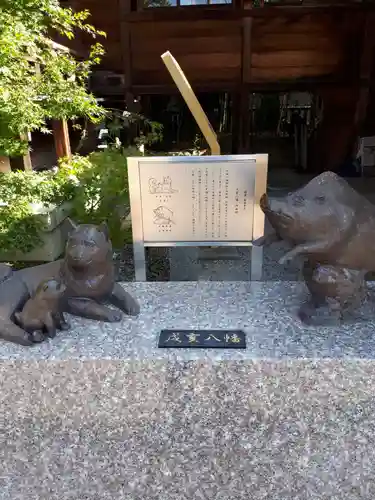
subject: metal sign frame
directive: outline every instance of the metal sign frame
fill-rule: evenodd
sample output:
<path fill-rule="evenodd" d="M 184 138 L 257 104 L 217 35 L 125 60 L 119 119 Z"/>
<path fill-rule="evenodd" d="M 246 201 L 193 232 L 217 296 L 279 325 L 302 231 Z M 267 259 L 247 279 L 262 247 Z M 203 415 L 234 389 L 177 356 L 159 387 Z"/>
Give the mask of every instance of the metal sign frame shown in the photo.
<path fill-rule="evenodd" d="M 135 275 L 136 281 L 146 281 L 146 268 L 145 247 L 186 247 L 190 246 L 203 247 L 247 246 L 251 248 L 250 280 L 260 280 L 262 275 L 263 259 L 263 249 L 259 247 L 253 247 L 251 242 L 264 235 L 265 216 L 259 205 L 261 196 L 267 191 L 268 154 L 258 154 L 256 155 L 231 155 L 209 156 L 192 156 L 128 157 L 127 162 L 132 226 Z M 144 239 L 140 168 L 142 163 L 172 163 L 177 169 L 181 164 L 192 163 L 203 163 L 207 165 L 217 162 L 226 162 L 231 163 L 238 162 L 251 161 L 255 167 L 253 198 L 253 213 L 252 230 L 253 236 L 251 241 L 175 241 L 162 242 L 158 241 L 145 241 Z"/>

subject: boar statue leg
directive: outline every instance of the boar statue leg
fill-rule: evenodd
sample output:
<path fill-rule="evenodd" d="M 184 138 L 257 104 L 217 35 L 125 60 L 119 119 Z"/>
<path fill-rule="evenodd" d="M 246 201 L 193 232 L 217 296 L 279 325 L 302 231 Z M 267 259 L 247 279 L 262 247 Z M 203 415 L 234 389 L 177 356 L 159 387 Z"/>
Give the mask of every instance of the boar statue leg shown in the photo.
<path fill-rule="evenodd" d="M 319 241 L 313 241 L 297 245 L 288 252 L 279 260 L 279 264 L 282 265 L 287 264 L 295 258 L 299 256 L 307 256 L 317 254 L 321 254 L 325 253 L 331 249 L 338 241 L 338 237 L 337 233 L 333 233 L 327 240 Z"/>
<path fill-rule="evenodd" d="M 304 266 L 304 277 L 309 291 L 311 295 L 309 302 L 303 305 L 298 313 L 301 320 L 308 324 L 317 325 L 328 325 L 336 323 L 342 320 L 345 314 L 351 312 L 356 308 L 360 306 L 365 297 L 366 293 L 365 273 L 363 271 L 353 270 L 336 266 L 328 265 L 312 264 L 307 261 Z"/>
<path fill-rule="evenodd" d="M 77 297 L 73 297 L 68 299 L 67 303 L 66 312 L 67 312 L 73 315 L 89 319 L 107 322 L 117 322 L 121 321 L 122 313 L 110 308 L 103 304 L 97 302 L 91 299 Z"/>
<path fill-rule="evenodd" d="M 258 247 L 267 246 L 271 245 L 276 242 L 281 241 L 281 239 L 279 235 L 275 232 L 272 232 L 267 235 L 265 235 L 252 242 L 252 245 Z"/>
<path fill-rule="evenodd" d="M 128 315 L 133 316 L 137 316 L 140 311 L 140 307 L 137 301 L 128 293 L 117 283 L 115 283 L 109 301 L 110 303 Z"/>

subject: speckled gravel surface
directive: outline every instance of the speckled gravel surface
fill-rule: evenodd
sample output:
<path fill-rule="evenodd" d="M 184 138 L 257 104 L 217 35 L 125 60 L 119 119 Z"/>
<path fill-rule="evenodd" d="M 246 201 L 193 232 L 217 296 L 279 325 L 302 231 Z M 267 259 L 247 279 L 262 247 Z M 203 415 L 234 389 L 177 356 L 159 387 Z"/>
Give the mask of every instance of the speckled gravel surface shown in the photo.
<path fill-rule="evenodd" d="M 375 461 L 375 366 L 373 362 L 357 361 L 318 360 L 223 362 L 219 363 L 151 361 L 141 362 L 101 361 L 92 362 L 0 362 L 1 450 L 0 499 L 5 500 L 192 500 L 373 500 L 375 489 L 374 465 Z"/>
<path fill-rule="evenodd" d="M 303 283 L 280 281 L 254 283 L 209 281 L 194 283 L 129 282 L 121 284 L 141 302 L 141 315 L 137 318 L 124 317 L 120 324 L 108 324 L 70 317 L 73 329 L 31 349 L 0 342 L 0 402 L 1 414 L 0 439 L 0 500 L 312 500 L 373 500 L 375 496 L 375 395 L 374 284 L 367 301 L 355 319 L 341 326 L 317 328 L 303 326 L 296 317 L 297 308 L 307 295 Z M 207 350 L 166 350 L 157 348 L 158 333 L 164 328 L 243 328 L 247 335 L 247 349 L 243 351 Z M 120 258 L 125 271 L 130 273 L 129 254 Z"/>
<path fill-rule="evenodd" d="M 148 281 L 168 281 L 170 276 L 169 265 L 168 250 L 165 248 L 146 248 L 147 264 L 147 277 Z M 132 245 L 127 245 L 122 249 L 114 250 L 114 259 L 117 276 L 117 281 L 121 282 L 126 281 L 134 281 L 135 278 L 134 273 L 134 262 Z"/>
<path fill-rule="evenodd" d="M 109 324 L 77 318 L 69 318 L 72 325 L 71 331 L 60 333 L 55 339 L 30 348 L 25 348 L 4 342 L 0 343 L 0 359 L 36 360 L 41 359 L 116 359 L 131 360 L 158 359 L 181 360 L 216 360 L 225 359 L 236 360 L 268 358 L 348 358 L 375 359 L 375 341 L 374 300 L 369 300 L 355 318 L 342 325 L 331 327 L 306 327 L 297 318 L 298 307 L 306 297 L 304 283 L 282 282 L 250 283 L 245 282 L 233 283 L 208 282 L 188 283 L 133 282 L 122 285 L 140 301 L 141 313 L 138 318 L 124 317 L 120 323 Z M 163 328 L 244 329 L 247 335 L 247 350 L 157 349 L 158 332 Z"/>

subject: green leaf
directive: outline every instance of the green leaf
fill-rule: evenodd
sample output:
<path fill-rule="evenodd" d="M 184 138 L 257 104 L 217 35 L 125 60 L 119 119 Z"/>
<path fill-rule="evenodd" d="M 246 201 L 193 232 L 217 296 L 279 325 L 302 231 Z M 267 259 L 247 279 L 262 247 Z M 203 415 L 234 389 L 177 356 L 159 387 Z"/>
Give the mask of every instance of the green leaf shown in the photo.
<path fill-rule="evenodd" d="M 55 49 L 49 38 L 54 30 L 71 40 L 77 31 L 87 32 L 94 38 L 101 35 L 92 25 L 84 23 L 90 15 L 88 11 L 76 12 L 69 8 L 60 7 L 58 0 L 0 0 L 0 155 L 10 156 L 24 154 L 28 147 L 27 143 L 19 138 L 20 134 L 37 130 L 45 132 L 47 120 L 65 118 L 84 117 L 94 122 L 101 119 L 106 114 L 92 94 L 87 91 L 87 84 L 93 65 L 98 64 L 104 52 L 103 47 L 97 43 L 93 44 L 87 61 L 76 61 L 71 53 Z M 35 62 L 40 63 L 40 73 L 35 71 Z"/>

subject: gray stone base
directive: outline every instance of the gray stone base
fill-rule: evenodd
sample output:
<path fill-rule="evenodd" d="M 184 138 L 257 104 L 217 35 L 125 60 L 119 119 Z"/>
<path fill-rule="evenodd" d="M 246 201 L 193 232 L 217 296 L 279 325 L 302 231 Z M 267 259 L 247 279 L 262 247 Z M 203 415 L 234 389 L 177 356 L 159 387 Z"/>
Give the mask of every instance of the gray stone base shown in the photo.
<path fill-rule="evenodd" d="M 59 333 L 55 339 L 30 348 L 26 348 L 0 341 L 0 359 L 38 360 L 79 359 L 150 359 L 191 360 L 200 359 L 220 360 L 225 359 L 236 360 L 266 358 L 339 358 L 354 357 L 375 359 L 375 345 L 374 284 L 370 284 L 370 298 L 351 320 L 340 326 L 312 327 L 305 326 L 297 317 L 298 308 L 307 296 L 304 284 L 296 282 L 229 282 L 223 283 L 211 281 L 190 283 L 156 282 L 143 282 L 123 283 L 124 288 L 140 301 L 141 313 L 138 318 L 124 317 L 122 322 L 111 324 L 69 317 L 72 327 L 71 331 Z M 157 348 L 158 333 L 165 328 L 189 329 L 193 328 L 210 329 L 245 329 L 248 348 L 244 351 L 206 350 L 165 350 Z"/>
<path fill-rule="evenodd" d="M 125 288 L 140 299 L 142 311 L 138 319 L 125 317 L 120 324 L 112 325 L 72 318 L 72 331 L 59 334 L 54 340 L 30 349 L 0 342 L 1 471 L 0 500 L 301 500 L 372 500 L 375 487 L 374 464 L 375 403 L 375 353 L 373 308 L 370 302 L 356 321 L 338 328 L 306 328 L 295 318 L 295 311 L 306 292 L 300 283 L 202 283 L 128 283 Z M 245 328 L 248 345 L 247 351 L 189 351 L 156 349 L 159 329 L 166 328 Z"/>
<path fill-rule="evenodd" d="M 194 499 L 247 500 L 298 500 L 325 499 L 372 500 L 375 483 L 373 468 L 375 453 L 373 444 L 375 425 L 375 366 L 373 362 L 325 360 L 260 361 L 210 363 L 206 362 L 176 363 L 164 361 L 145 362 L 104 360 L 87 362 L 77 361 L 3 362 L 0 366 L 2 427 L 1 432 L 1 452 L 2 460 L 0 499 L 5 500 L 188 500 Z"/>

